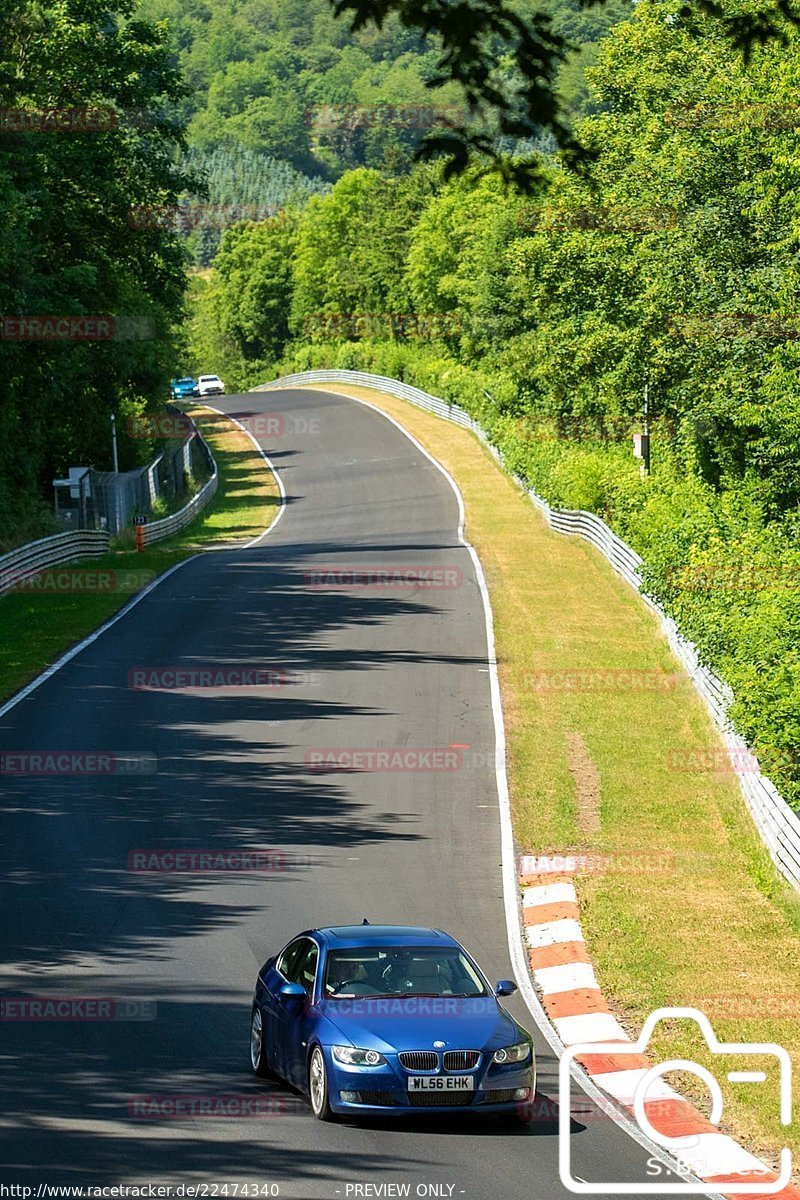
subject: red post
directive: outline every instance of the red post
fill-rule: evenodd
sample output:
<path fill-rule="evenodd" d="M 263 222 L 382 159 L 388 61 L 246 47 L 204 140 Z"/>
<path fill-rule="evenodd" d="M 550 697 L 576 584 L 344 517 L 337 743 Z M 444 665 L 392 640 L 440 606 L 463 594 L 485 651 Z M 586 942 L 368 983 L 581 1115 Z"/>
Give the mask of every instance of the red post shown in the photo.
<path fill-rule="evenodd" d="M 145 535 L 145 526 L 140 524 L 136 526 L 136 537 L 137 551 L 140 552 L 144 550 L 146 542 Z"/>

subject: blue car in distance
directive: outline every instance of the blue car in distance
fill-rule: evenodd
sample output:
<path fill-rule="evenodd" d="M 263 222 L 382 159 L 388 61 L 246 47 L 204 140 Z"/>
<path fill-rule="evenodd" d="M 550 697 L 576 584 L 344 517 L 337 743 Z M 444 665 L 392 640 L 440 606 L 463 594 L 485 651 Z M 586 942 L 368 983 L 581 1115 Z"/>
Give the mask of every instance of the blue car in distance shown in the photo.
<path fill-rule="evenodd" d="M 319 928 L 302 932 L 265 963 L 258 975 L 251 1013 L 250 1050 L 252 1070 L 259 1076 L 277 1075 L 308 1096 L 314 1115 L 322 1121 L 340 1116 L 417 1114 L 424 1111 L 522 1115 L 535 1094 L 535 1063 L 531 1036 L 503 1007 L 499 999 L 513 993 L 517 986 L 507 979 L 492 987 L 473 959 L 455 939 L 438 929 L 363 924 L 362 925 Z"/>
<path fill-rule="evenodd" d="M 170 387 L 170 392 L 172 400 L 179 400 L 196 395 L 198 384 L 196 379 L 192 377 L 173 378 Z"/>

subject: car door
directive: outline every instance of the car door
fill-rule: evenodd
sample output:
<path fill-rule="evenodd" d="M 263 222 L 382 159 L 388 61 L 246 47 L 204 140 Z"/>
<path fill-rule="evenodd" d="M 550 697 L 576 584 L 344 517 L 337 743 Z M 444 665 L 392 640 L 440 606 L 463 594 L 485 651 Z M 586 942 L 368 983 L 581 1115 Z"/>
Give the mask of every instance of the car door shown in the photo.
<path fill-rule="evenodd" d="M 258 999 L 262 1011 L 264 1043 L 266 1047 L 268 1061 L 279 1074 L 284 1074 L 283 1066 L 284 1052 L 283 1044 L 285 999 L 280 996 L 280 988 L 289 981 L 289 977 L 298 959 L 307 949 L 307 938 L 298 938 L 290 942 L 270 965 L 266 964 L 260 976 L 263 986 L 258 988 Z"/>
<path fill-rule="evenodd" d="M 314 1021 L 313 1002 L 317 968 L 319 960 L 319 947 L 313 939 L 304 937 L 302 950 L 287 966 L 287 977 L 291 983 L 300 984 L 306 991 L 306 997 L 278 997 L 283 1001 L 279 1006 L 279 1020 L 281 1024 L 281 1040 L 283 1051 L 281 1072 L 288 1081 L 299 1087 L 306 1087 L 306 1064 L 309 1033 Z"/>

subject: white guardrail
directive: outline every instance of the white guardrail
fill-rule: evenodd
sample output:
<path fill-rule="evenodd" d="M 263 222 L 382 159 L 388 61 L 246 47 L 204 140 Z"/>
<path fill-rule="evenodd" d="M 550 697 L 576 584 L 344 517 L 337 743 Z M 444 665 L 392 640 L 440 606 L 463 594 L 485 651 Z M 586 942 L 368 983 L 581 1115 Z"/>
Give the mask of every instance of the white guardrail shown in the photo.
<path fill-rule="evenodd" d="M 106 531 L 83 530 L 53 535 L 24 545 L 0 557 L 0 596 L 12 591 L 23 590 L 26 582 L 46 569 L 88 557 L 95 557 L 105 553 L 109 550 L 110 536 Z"/>
<path fill-rule="evenodd" d="M 796 889 L 800 890 L 800 817 L 787 804 L 771 781 L 761 774 L 756 758 L 743 739 L 733 730 L 728 714 L 732 694 L 730 688 L 700 663 L 695 646 L 682 637 L 676 625 L 653 600 L 642 593 L 641 568 L 644 560 L 597 515 L 590 512 L 554 509 L 516 476 L 516 480 L 542 512 L 551 528 L 560 533 L 581 536 L 597 548 L 608 560 L 615 571 L 640 594 L 645 602 L 658 616 L 671 648 L 686 669 L 696 689 L 705 702 L 726 746 L 749 810 L 777 869 Z M 262 391 L 310 383 L 359 385 L 387 392 L 472 431 L 481 439 L 500 464 L 504 466 L 501 454 L 489 441 L 481 426 L 459 407 L 402 382 L 385 377 L 346 370 L 320 370 L 288 375 L 255 390 Z"/>

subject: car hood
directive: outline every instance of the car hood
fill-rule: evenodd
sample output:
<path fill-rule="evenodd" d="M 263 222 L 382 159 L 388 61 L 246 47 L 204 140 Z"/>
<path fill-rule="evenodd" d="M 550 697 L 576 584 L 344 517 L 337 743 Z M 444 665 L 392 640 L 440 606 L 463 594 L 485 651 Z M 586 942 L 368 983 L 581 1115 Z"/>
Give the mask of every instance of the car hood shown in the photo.
<path fill-rule="evenodd" d="M 347 1040 L 364 1049 L 374 1049 L 384 1052 L 432 1048 L 434 1041 L 443 1041 L 446 1049 L 467 1049 L 492 1050 L 526 1038 L 527 1034 L 492 997 L 469 999 L 415 997 L 411 999 L 378 1000 L 362 999 L 321 1001 L 317 1009 Z"/>

